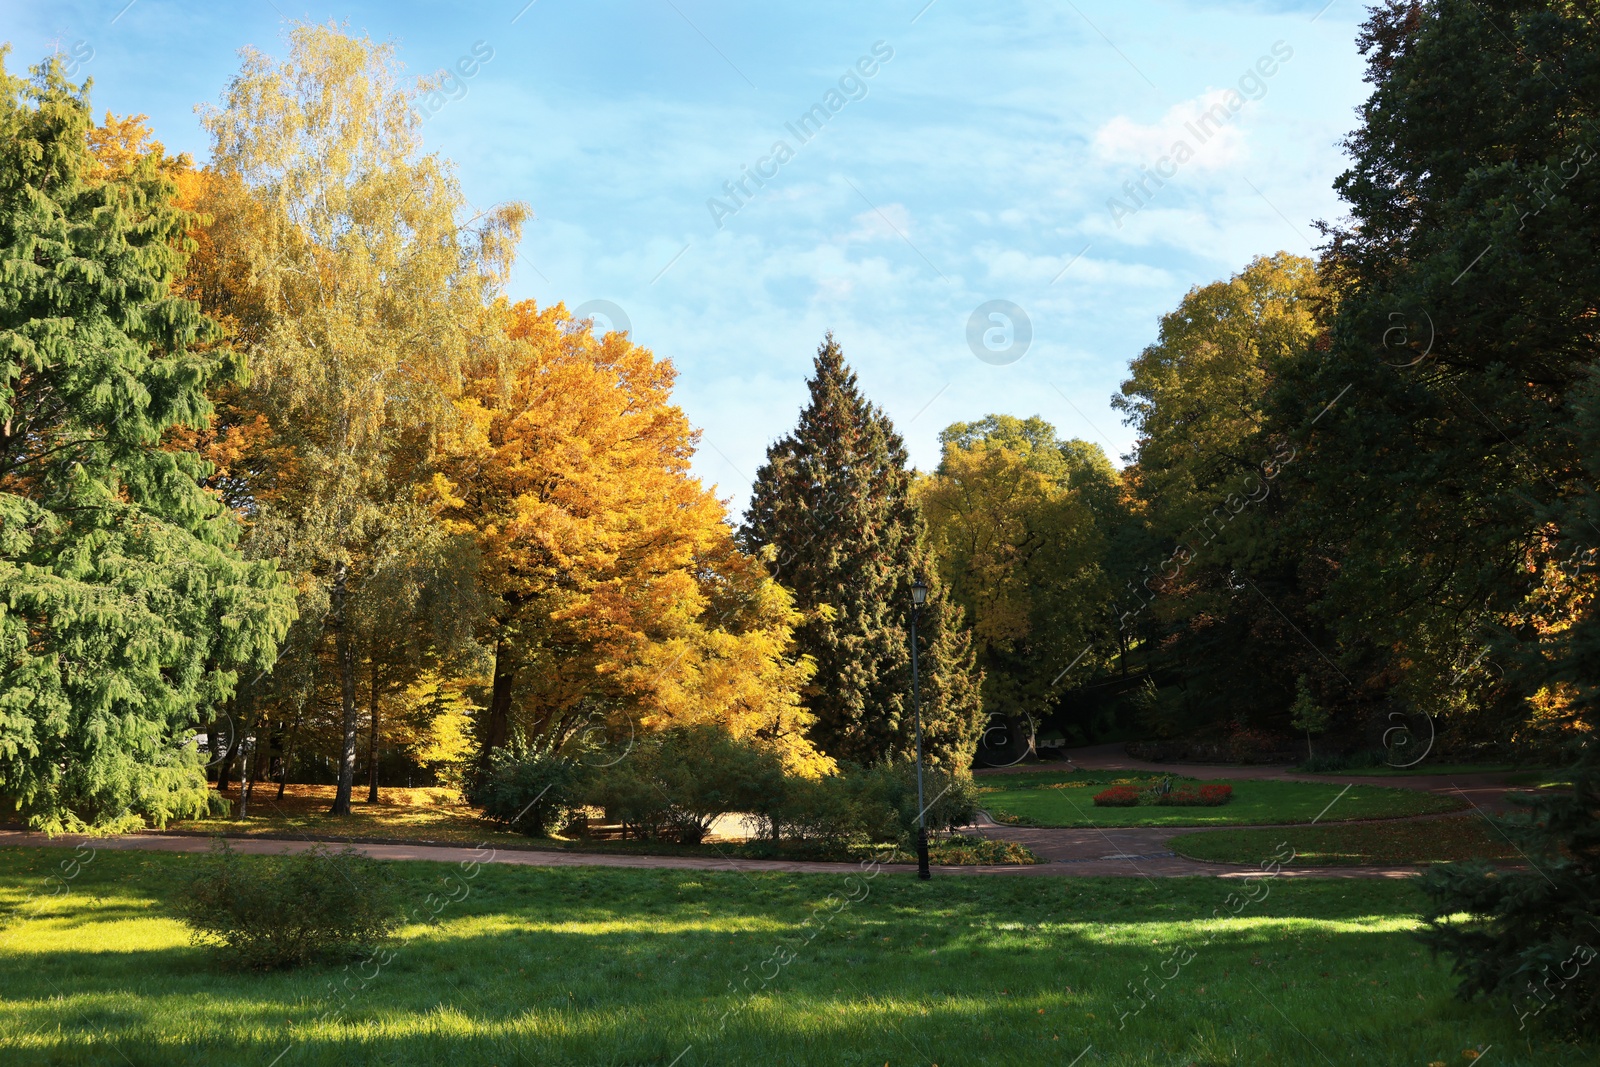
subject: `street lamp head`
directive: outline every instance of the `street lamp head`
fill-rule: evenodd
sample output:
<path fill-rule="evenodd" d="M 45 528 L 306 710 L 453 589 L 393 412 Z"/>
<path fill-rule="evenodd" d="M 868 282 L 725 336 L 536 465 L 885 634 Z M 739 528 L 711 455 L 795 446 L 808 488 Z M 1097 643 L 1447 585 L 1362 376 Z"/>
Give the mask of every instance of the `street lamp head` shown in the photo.
<path fill-rule="evenodd" d="M 919 607 L 923 606 L 926 600 L 928 592 L 928 586 L 919 578 L 913 580 L 911 588 L 913 602 L 914 606 Z"/>

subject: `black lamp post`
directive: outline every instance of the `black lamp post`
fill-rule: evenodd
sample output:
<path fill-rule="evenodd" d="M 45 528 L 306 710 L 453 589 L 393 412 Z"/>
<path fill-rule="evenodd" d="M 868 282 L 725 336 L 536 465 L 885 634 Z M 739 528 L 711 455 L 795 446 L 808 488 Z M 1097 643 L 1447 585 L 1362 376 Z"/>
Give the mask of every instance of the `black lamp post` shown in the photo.
<path fill-rule="evenodd" d="M 917 781 L 919 813 L 919 830 L 917 844 L 918 866 L 918 878 L 925 880 L 931 878 L 923 780 L 923 754 L 918 669 L 918 652 L 916 628 L 920 610 L 926 600 L 929 587 L 918 577 L 913 580 L 911 588 L 913 604 L 910 632 L 913 681 L 913 702 L 916 730 Z"/>

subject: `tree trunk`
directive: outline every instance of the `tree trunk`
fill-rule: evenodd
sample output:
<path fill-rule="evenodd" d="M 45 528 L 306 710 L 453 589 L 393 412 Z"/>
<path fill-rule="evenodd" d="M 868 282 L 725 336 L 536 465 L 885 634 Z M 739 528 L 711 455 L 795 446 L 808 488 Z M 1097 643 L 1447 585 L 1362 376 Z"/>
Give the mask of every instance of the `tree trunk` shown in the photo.
<path fill-rule="evenodd" d="M 206 727 L 208 763 L 206 770 L 208 780 L 212 782 L 218 781 L 218 773 L 220 766 L 217 750 L 219 740 L 216 721 L 214 717 Z"/>
<path fill-rule="evenodd" d="M 284 798 L 288 776 L 294 752 L 292 742 L 285 752 L 281 769 L 281 774 L 276 798 L 280 803 Z"/>
<path fill-rule="evenodd" d="M 241 800 L 239 812 L 239 817 L 241 821 L 246 819 L 255 779 L 255 771 L 259 769 L 260 753 L 258 746 L 253 753 L 246 753 L 243 759 L 241 781 Z M 259 747 L 259 738 L 257 743 Z"/>
<path fill-rule="evenodd" d="M 369 804 L 379 804 L 378 765 L 380 718 L 379 713 L 379 668 L 375 656 L 371 666 L 370 706 L 369 771 L 369 784 L 367 800 Z"/>
<path fill-rule="evenodd" d="M 354 769 L 357 752 L 357 737 L 358 723 L 355 693 L 355 665 L 346 612 L 347 590 L 347 572 L 343 563 L 337 567 L 333 591 L 333 610 L 336 628 L 336 652 L 340 675 L 341 689 L 343 742 L 341 747 L 338 786 L 330 814 L 337 816 L 350 816 Z"/>
<path fill-rule="evenodd" d="M 219 793 L 226 793 L 231 779 L 233 766 L 238 750 L 239 739 L 236 727 L 227 741 L 227 745 L 222 758 L 217 767 L 217 786 Z"/>
<path fill-rule="evenodd" d="M 277 800 L 281 802 L 285 795 L 287 780 L 298 745 L 304 720 L 303 706 L 296 714 L 293 724 L 285 723 L 283 746 L 283 757 L 277 795 Z M 314 704 L 320 680 L 313 675 L 311 689 L 311 700 Z"/>
<path fill-rule="evenodd" d="M 509 734 L 509 721 L 515 669 L 505 638 L 501 637 L 497 641 L 496 646 L 492 696 L 482 735 L 482 741 L 479 757 L 480 768 L 488 768 L 492 751 L 505 745 Z"/>

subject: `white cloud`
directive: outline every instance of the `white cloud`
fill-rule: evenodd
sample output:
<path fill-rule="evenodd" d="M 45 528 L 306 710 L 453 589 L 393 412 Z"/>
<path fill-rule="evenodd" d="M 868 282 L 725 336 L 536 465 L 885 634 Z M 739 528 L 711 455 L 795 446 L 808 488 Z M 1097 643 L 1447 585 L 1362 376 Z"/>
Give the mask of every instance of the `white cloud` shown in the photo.
<path fill-rule="evenodd" d="M 1220 169 L 1242 158 L 1246 150 L 1246 135 L 1239 123 L 1245 100 L 1237 91 L 1212 89 L 1196 97 L 1173 106 L 1154 124 L 1141 124 L 1123 115 L 1115 116 L 1097 129 L 1091 141 L 1093 151 L 1098 158 L 1117 164 L 1137 167 L 1173 153 L 1175 144 L 1185 143 L 1194 156 L 1182 166 L 1202 170 Z"/>
<path fill-rule="evenodd" d="M 899 203 L 887 203 L 876 209 L 870 209 L 853 216 L 856 227 L 845 239 L 852 241 L 874 241 L 884 239 L 898 239 L 911 236 L 911 215 L 904 205 Z"/>

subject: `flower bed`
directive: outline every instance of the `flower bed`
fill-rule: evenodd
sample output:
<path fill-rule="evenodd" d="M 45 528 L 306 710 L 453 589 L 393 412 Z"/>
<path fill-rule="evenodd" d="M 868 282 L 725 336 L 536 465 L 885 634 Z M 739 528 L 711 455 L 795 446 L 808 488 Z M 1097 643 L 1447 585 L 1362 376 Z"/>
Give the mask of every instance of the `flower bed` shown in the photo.
<path fill-rule="evenodd" d="M 1231 802 L 1233 791 L 1232 785 L 1207 784 L 1196 787 L 1185 785 L 1165 793 L 1154 790 L 1142 790 L 1130 785 L 1115 785 L 1092 797 L 1095 805 L 1101 807 L 1133 807 L 1145 802 L 1163 806 L 1221 806 Z"/>
<path fill-rule="evenodd" d="M 1192 787 L 1183 787 L 1158 797 L 1158 804 L 1176 806 L 1222 806 L 1231 801 L 1233 790 L 1229 785 L 1208 784 L 1200 786 L 1197 792 Z"/>
<path fill-rule="evenodd" d="M 1092 798 L 1095 805 L 1102 807 L 1132 807 L 1139 805 L 1140 791 L 1132 787 L 1119 785 L 1108 788 Z"/>

